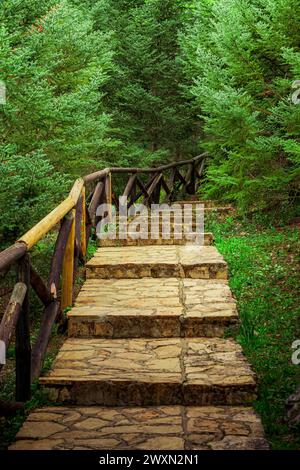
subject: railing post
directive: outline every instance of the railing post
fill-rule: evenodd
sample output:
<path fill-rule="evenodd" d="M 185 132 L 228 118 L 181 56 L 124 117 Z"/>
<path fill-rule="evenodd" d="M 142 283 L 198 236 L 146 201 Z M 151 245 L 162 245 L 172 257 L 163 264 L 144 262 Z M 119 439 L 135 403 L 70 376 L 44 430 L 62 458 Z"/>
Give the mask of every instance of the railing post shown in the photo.
<path fill-rule="evenodd" d="M 176 186 L 176 168 L 172 168 L 171 171 L 169 179 L 167 184 L 170 189 L 170 193 L 166 198 L 166 202 L 172 202 L 175 194 Z"/>
<path fill-rule="evenodd" d="M 186 177 L 186 186 L 185 188 L 188 194 L 193 195 L 195 194 L 196 190 L 196 177 L 195 173 L 196 167 L 195 169 L 195 164 L 194 162 L 189 165 L 189 166 Z"/>
<path fill-rule="evenodd" d="M 128 203 L 128 207 L 130 207 L 133 203 L 134 199 L 135 200 L 137 193 L 137 178 L 135 178 L 131 193 L 130 197 L 130 201 Z"/>
<path fill-rule="evenodd" d="M 73 286 L 74 264 L 75 235 L 75 225 L 76 211 L 73 209 L 71 212 L 72 219 L 72 224 L 67 243 L 63 259 L 62 278 L 61 306 L 62 311 L 73 303 Z"/>
<path fill-rule="evenodd" d="M 199 167 L 196 166 L 196 172 L 198 180 L 196 186 L 196 192 L 199 187 L 201 183 L 201 179 L 203 178 L 203 174 L 205 165 L 205 159 L 204 157 L 200 163 Z"/>
<path fill-rule="evenodd" d="M 86 240 L 86 193 L 85 186 L 82 191 L 82 211 L 81 230 L 81 250 L 83 258 L 87 257 L 86 256 L 87 247 Z"/>
<path fill-rule="evenodd" d="M 86 234 L 86 247 L 88 244 L 88 240 L 89 240 L 92 229 L 92 227 L 94 227 L 96 232 L 96 228 L 100 218 L 96 215 L 98 207 L 101 205 L 105 197 L 105 185 L 103 181 L 99 181 L 96 186 L 88 209 L 88 213 L 90 220 L 90 222 L 87 227 Z M 93 235 L 96 237 L 96 233 Z"/>
<path fill-rule="evenodd" d="M 105 183 L 105 202 L 108 206 L 109 204 L 108 217 L 110 221 L 112 218 L 112 212 L 111 208 L 112 202 L 112 187 L 111 172 L 108 172 L 110 173 L 106 176 Z"/>
<path fill-rule="evenodd" d="M 29 255 L 26 253 L 19 263 L 18 281 L 26 285 L 27 289 L 23 302 L 21 312 L 16 327 L 16 339 L 15 337 L 16 345 L 16 400 L 24 402 L 30 399 L 31 393 L 31 354 L 30 331 L 29 300 L 30 276 L 30 262 Z"/>
<path fill-rule="evenodd" d="M 156 186 L 153 192 L 152 200 L 154 204 L 159 204 L 160 202 L 161 185 L 161 181 L 163 176 L 161 173 L 161 177 Z"/>

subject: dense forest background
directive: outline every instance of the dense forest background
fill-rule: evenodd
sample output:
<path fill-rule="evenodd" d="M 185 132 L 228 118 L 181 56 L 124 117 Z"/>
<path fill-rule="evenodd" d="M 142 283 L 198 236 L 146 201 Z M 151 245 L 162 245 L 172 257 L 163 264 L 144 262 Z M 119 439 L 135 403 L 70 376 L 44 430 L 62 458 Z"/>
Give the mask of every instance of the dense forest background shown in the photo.
<path fill-rule="evenodd" d="M 126 166 L 155 164 L 194 156 L 204 150 L 209 150 L 205 183 L 202 189 L 204 196 L 234 202 L 240 211 L 286 209 L 296 204 L 300 188 L 300 107 L 291 101 L 292 83 L 300 78 L 300 25 L 298 0 L 117 0 L 2 0 L 0 6 L 0 79 L 7 87 L 7 103 L 0 106 L 0 244 L 7 244 L 45 215 L 63 196 L 76 176 L 110 165 Z"/>

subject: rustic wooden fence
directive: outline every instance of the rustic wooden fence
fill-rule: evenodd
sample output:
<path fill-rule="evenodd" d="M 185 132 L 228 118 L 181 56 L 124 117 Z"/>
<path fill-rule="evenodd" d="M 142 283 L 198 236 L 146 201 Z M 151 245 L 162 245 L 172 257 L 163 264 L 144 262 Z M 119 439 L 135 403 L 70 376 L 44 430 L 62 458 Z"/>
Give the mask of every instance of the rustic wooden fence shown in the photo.
<path fill-rule="evenodd" d="M 72 305 L 74 284 L 79 259 L 85 260 L 92 229 L 97 223 L 96 211 L 99 205 L 105 203 L 118 205 L 118 201 L 112 190 L 112 177 L 122 174 L 127 176 L 128 180 L 122 195 L 128 197 L 129 207 L 140 200 L 146 205 L 163 202 L 172 202 L 180 189 L 189 194 L 195 194 L 203 174 L 206 153 L 189 160 L 174 163 L 155 168 L 108 168 L 89 175 L 76 181 L 69 195 L 65 200 L 14 244 L 0 253 L 0 271 L 7 272 L 11 266 L 17 265 L 17 277 L 15 286 L 0 325 L 0 340 L 4 342 L 6 351 L 15 332 L 16 368 L 16 400 L 23 402 L 30 398 L 32 381 L 39 376 L 51 334 L 52 327 L 62 310 Z M 47 285 L 30 263 L 30 249 L 53 229 L 57 229 L 58 233 L 53 254 L 49 278 Z M 29 297 L 30 285 L 44 305 L 44 310 L 37 339 L 31 347 L 30 328 L 30 308 Z"/>

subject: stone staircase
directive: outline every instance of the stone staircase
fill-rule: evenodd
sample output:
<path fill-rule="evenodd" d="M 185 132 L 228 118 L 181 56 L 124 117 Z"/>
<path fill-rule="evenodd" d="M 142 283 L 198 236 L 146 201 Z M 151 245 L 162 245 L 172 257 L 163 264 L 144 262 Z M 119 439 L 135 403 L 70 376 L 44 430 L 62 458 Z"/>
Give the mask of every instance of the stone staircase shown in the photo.
<path fill-rule="evenodd" d="M 142 449 L 146 450 L 235 449 L 268 449 L 260 421 L 251 406 L 256 397 L 255 377 L 238 344 L 232 339 L 224 339 L 225 329 L 238 321 L 236 304 L 228 285 L 227 265 L 215 247 L 211 246 L 212 234 L 205 234 L 205 246 L 185 245 L 173 239 L 167 244 L 151 244 L 146 240 L 102 243 L 95 255 L 86 265 L 86 280 L 69 315 L 68 337 L 58 354 L 51 371 L 40 379 L 50 398 L 57 405 L 37 410 L 30 414 L 10 449 L 95 449 L 99 450 Z"/>

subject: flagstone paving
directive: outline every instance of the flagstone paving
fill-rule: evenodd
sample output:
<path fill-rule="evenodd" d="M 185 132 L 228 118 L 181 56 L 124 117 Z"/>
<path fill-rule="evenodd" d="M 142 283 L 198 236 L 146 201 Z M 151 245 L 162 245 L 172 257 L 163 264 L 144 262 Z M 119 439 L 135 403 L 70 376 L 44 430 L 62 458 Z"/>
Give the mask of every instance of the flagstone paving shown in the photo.
<path fill-rule="evenodd" d="M 68 339 L 63 345 L 49 374 L 41 379 L 41 383 L 50 389 L 52 401 L 90 405 L 96 404 L 109 406 L 187 404 L 194 405 L 219 404 L 248 404 L 256 397 L 256 388 L 254 376 L 242 353 L 240 346 L 232 340 L 200 338 L 183 339 L 179 338 L 149 339 L 116 339 L 112 341 L 108 339 Z"/>
<path fill-rule="evenodd" d="M 74 308 L 68 313 L 69 321 L 68 334 L 73 337 L 89 337 L 120 338 L 197 336 L 222 337 L 226 327 L 236 325 L 238 318 L 236 304 L 226 280 L 179 279 L 175 278 L 158 279 L 154 278 L 143 278 L 141 279 L 114 279 L 106 280 L 90 279 L 85 282 L 77 298 Z"/>
<path fill-rule="evenodd" d="M 243 407 L 191 407 L 167 406 L 165 407 L 131 408 L 85 407 L 50 407 L 34 411 L 29 416 L 27 421 L 18 434 L 16 442 L 11 446 L 11 450 L 127 450 L 133 449 L 152 450 L 160 449 L 167 450 L 197 450 L 264 449 L 268 448 L 259 418 L 251 408 Z"/>
<path fill-rule="evenodd" d="M 134 449 L 155 450 L 255 450 L 268 448 L 261 423 L 251 406 L 256 397 L 256 379 L 239 345 L 225 333 L 228 326 L 234 327 L 238 320 L 236 304 L 229 287 L 227 264 L 215 247 L 211 246 L 212 234 L 205 234 L 204 246 L 182 243 L 187 239 L 177 240 L 173 233 L 171 240 L 144 240 L 102 241 L 94 256 L 86 265 L 86 280 L 76 300 L 74 308 L 68 313 L 68 338 L 62 346 L 50 371 L 39 380 L 53 406 L 31 412 L 10 449 L 15 450 L 47 449 L 52 450 L 130 450 Z M 213 203 L 207 206 L 211 210 L 218 210 Z"/>
<path fill-rule="evenodd" d="M 207 279 L 227 279 L 227 264 L 214 246 L 207 246 L 187 245 L 185 246 L 138 246 L 99 248 L 92 259 L 87 264 L 87 278 L 91 279 L 132 278 L 140 278 L 147 277 L 162 278 L 171 277 Z"/>
<path fill-rule="evenodd" d="M 182 233 L 182 230 L 177 233 L 182 236 L 175 238 L 174 236 L 165 238 L 164 239 L 161 233 L 158 238 L 151 238 L 150 236 L 146 238 L 141 238 L 141 236 L 135 232 L 128 232 L 125 239 L 120 239 L 117 235 L 117 239 L 102 238 L 98 240 L 98 245 L 102 247 L 113 247 L 117 246 L 121 247 L 126 246 L 136 246 L 177 245 L 184 245 L 188 242 L 196 242 L 199 233 L 191 232 Z M 213 242 L 213 235 L 210 233 L 203 233 L 203 241 L 205 246 L 210 246 Z M 116 233 L 118 234 L 118 230 Z"/>

